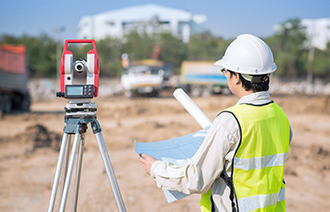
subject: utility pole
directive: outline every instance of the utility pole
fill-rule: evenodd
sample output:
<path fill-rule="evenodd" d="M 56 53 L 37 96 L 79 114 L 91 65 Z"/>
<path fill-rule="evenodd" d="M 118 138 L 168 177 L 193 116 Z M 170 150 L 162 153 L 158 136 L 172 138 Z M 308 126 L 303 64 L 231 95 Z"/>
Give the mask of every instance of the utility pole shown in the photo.
<path fill-rule="evenodd" d="M 314 69 L 313 65 L 314 57 L 315 47 L 313 45 L 313 40 L 315 33 L 315 22 L 313 19 L 311 26 L 311 32 L 309 36 L 309 46 L 308 57 L 308 61 L 310 65 L 310 67 L 307 74 L 307 82 L 312 84 L 313 86 L 313 69 Z"/>
<path fill-rule="evenodd" d="M 310 44 L 308 54 L 308 61 L 310 64 L 310 70 L 308 72 L 307 77 L 307 81 L 312 84 L 313 84 L 313 69 L 314 69 L 313 65 L 314 57 L 315 47 Z"/>

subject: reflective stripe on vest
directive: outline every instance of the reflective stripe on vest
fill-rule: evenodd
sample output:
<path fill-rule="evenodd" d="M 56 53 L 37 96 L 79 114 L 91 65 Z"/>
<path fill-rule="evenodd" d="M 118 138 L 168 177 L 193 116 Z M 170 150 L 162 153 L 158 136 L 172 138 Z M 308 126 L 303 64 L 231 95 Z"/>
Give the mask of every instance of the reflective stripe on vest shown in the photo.
<path fill-rule="evenodd" d="M 288 120 L 282 109 L 274 103 L 268 103 L 270 104 L 258 106 L 243 104 L 232 107 L 222 112 L 229 112 L 233 114 L 237 120 L 240 128 L 241 142 L 235 154 L 232 169 L 231 181 L 234 185 L 233 194 L 236 200 L 235 204 L 238 205 L 238 211 L 285 211 L 285 197 L 284 199 L 285 187 L 283 181 L 283 173 L 285 160 L 287 156 L 289 147 L 290 127 Z M 212 211 L 210 207 L 208 211 Z"/>
<path fill-rule="evenodd" d="M 240 211 L 252 211 L 261 208 L 265 208 L 265 207 L 274 205 L 275 202 L 275 204 L 278 202 L 285 200 L 285 188 L 283 188 L 277 193 L 266 195 L 260 195 L 252 196 L 240 199 L 238 201 Z"/>
<path fill-rule="evenodd" d="M 285 153 L 281 154 L 276 154 L 262 157 L 258 158 L 254 158 L 244 159 L 235 157 L 234 160 L 235 168 L 238 169 L 247 170 L 258 169 L 262 169 L 266 167 L 279 166 L 284 166 L 285 161 L 288 153 Z"/>

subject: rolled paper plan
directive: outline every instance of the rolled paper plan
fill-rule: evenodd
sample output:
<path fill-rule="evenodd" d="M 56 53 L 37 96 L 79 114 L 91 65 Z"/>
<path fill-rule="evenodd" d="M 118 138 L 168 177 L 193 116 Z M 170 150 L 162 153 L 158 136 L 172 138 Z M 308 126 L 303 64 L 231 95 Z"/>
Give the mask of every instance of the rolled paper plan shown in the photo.
<path fill-rule="evenodd" d="M 173 95 L 182 105 L 193 117 L 203 129 L 204 129 L 212 124 L 212 123 L 209 119 L 201 110 L 191 99 L 180 87 L 173 92 Z"/>

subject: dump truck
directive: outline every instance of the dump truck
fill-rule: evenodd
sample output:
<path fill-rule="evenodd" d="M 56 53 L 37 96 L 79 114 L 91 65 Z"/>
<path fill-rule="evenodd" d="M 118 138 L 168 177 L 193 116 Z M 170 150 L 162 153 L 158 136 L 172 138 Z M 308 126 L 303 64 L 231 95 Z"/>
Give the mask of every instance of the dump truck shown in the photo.
<path fill-rule="evenodd" d="M 161 61 L 152 59 L 146 59 L 144 60 L 134 61 L 129 68 L 127 68 L 121 78 L 121 83 L 125 90 L 125 95 L 128 99 L 136 96 L 140 96 L 145 95 L 143 96 L 160 97 L 161 93 L 164 88 L 164 81 L 169 79 L 171 72 L 171 64 L 165 64 Z"/>
<path fill-rule="evenodd" d="M 17 45 L 1 44 L 0 47 L 0 113 L 10 113 L 15 110 L 16 111 L 29 111 L 31 102 L 29 93 L 28 84 L 29 78 L 26 66 L 26 49 L 25 45 Z"/>
<path fill-rule="evenodd" d="M 125 90 L 125 97 L 130 98 L 141 95 L 155 96 L 159 96 L 164 87 L 164 72 L 161 67 L 155 66 L 141 65 L 133 66 L 127 69 L 121 78 L 121 83 Z"/>
<path fill-rule="evenodd" d="M 226 77 L 222 74 L 218 67 L 214 65 L 214 62 L 208 61 L 183 61 L 181 65 L 180 76 L 180 80 L 181 86 L 185 89 L 188 94 L 194 97 L 203 96 L 208 96 L 214 94 L 227 93 L 228 89 Z"/>

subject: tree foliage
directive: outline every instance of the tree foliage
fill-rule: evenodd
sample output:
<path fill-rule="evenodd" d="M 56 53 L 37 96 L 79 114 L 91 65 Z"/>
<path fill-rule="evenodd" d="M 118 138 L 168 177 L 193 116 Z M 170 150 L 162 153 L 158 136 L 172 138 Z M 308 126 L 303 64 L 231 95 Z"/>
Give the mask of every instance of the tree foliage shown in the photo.
<path fill-rule="evenodd" d="M 278 67 L 278 71 L 275 72 L 277 76 L 281 77 L 292 78 L 301 77 L 306 71 L 305 63 L 306 59 L 306 52 L 305 43 L 307 39 L 306 36 L 305 29 L 300 23 L 300 19 L 289 19 L 281 24 L 276 34 L 272 37 L 267 40 L 266 41 L 272 49 L 275 59 L 275 61 Z"/>
<path fill-rule="evenodd" d="M 103 76 L 113 77 L 120 76 L 122 72 L 121 59 L 122 50 L 123 46 L 121 41 L 119 39 L 113 38 L 108 37 L 108 38 L 101 40 L 96 43 L 97 47 L 97 50 L 100 63 L 100 75 Z"/>
<path fill-rule="evenodd" d="M 160 46 L 160 58 L 163 62 L 170 63 L 173 65 L 175 73 L 179 73 L 179 67 L 181 66 L 181 62 L 186 59 L 187 55 L 187 49 L 185 44 L 179 39 L 171 35 L 173 34 L 169 33 L 170 32 L 159 33 L 158 38 L 156 44 Z"/>
<path fill-rule="evenodd" d="M 314 75 L 318 78 L 326 79 L 328 82 L 330 79 L 330 43 L 328 43 L 326 51 L 322 51 L 318 49 L 315 50 L 314 60 L 311 68 L 313 71 Z"/>
<path fill-rule="evenodd" d="M 210 32 L 206 32 L 201 34 L 197 34 L 191 37 L 190 41 L 187 45 L 187 58 L 188 60 L 207 61 L 213 61 L 217 60 L 223 56 L 226 49 L 230 42 L 224 40 L 220 37 L 217 37 L 213 36 Z"/>
<path fill-rule="evenodd" d="M 181 62 L 185 60 L 204 61 L 215 61 L 221 58 L 224 54 L 226 49 L 233 39 L 226 40 L 221 37 L 215 36 L 208 32 L 193 35 L 188 43 L 185 43 L 179 38 L 168 31 L 162 31 L 159 27 L 158 20 L 156 16 L 152 21 L 152 25 L 140 28 L 130 32 L 122 39 L 112 38 L 108 37 L 97 41 L 97 48 L 100 64 L 101 72 L 101 76 L 117 77 L 121 75 L 124 69 L 121 64 L 121 55 L 127 52 L 131 61 L 153 58 L 154 49 L 156 45 L 160 47 L 160 60 L 167 63 L 171 63 L 175 73 L 179 73 Z M 306 32 L 299 19 L 289 19 L 281 24 L 276 33 L 272 36 L 267 38 L 263 38 L 273 51 L 275 62 L 278 66 L 277 70 L 274 74 L 279 77 L 290 79 L 302 78 L 306 77 L 308 73 L 313 73 L 314 77 L 330 80 L 330 43 L 325 50 L 315 49 L 314 56 L 312 61 L 308 59 L 310 53 L 309 42 Z M 25 44 L 27 48 L 28 60 L 30 71 L 32 77 L 56 77 L 56 48 L 57 42 L 45 34 L 43 34 L 38 37 L 34 37 L 25 35 L 18 37 L 3 34 L 0 38 L 0 43 L 11 44 Z M 85 57 L 87 52 L 91 47 L 87 45 L 72 48 L 76 57 Z"/>

